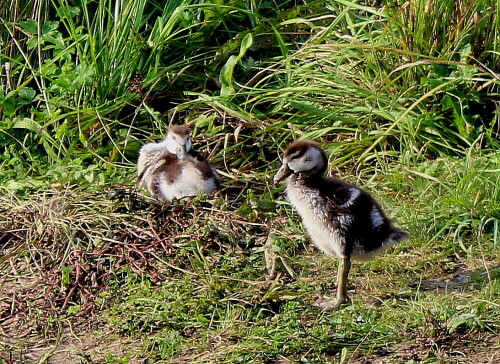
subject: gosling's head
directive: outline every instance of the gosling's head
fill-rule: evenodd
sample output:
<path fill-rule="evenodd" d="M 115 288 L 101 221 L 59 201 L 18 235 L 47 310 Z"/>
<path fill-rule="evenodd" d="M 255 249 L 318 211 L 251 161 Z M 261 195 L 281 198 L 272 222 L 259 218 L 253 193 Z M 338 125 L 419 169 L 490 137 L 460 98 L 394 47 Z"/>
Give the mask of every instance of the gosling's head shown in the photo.
<path fill-rule="evenodd" d="M 294 173 L 306 173 L 312 176 L 316 175 L 321 177 L 326 170 L 328 160 L 326 155 L 319 145 L 311 141 L 301 140 L 292 143 L 285 152 L 282 165 L 274 177 L 274 182 L 277 183 Z"/>
<path fill-rule="evenodd" d="M 191 141 L 190 132 L 191 132 L 190 128 L 184 125 L 176 125 L 170 128 L 164 141 L 168 151 L 173 154 L 176 154 L 178 158 L 184 158 L 190 149 L 192 144 Z"/>

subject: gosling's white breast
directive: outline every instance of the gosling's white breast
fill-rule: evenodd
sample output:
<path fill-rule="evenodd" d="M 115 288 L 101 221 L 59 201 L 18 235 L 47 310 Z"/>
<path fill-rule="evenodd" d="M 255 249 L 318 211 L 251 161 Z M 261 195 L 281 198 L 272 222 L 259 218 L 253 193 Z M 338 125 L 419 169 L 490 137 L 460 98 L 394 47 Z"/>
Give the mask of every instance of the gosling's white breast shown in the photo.
<path fill-rule="evenodd" d="M 340 230 L 332 228 L 332 225 L 328 221 L 328 207 L 324 205 L 326 202 L 317 189 L 305 187 L 296 182 L 289 180 L 287 187 L 287 195 L 291 203 L 295 207 L 302 219 L 303 224 L 317 248 L 329 255 L 334 255 L 341 258 L 346 257 L 344 239 L 340 234 Z M 339 223 L 349 224 L 352 217 L 348 215 L 338 215 Z"/>
<path fill-rule="evenodd" d="M 195 196 L 204 193 L 212 193 L 217 187 L 216 181 L 214 177 L 206 178 L 200 170 L 196 166 L 192 160 L 186 158 L 182 160 L 180 172 L 174 177 L 173 181 L 167 180 L 166 173 L 160 172 L 158 176 L 158 198 L 169 201 L 175 198 L 179 199 L 188 196 Z"/>

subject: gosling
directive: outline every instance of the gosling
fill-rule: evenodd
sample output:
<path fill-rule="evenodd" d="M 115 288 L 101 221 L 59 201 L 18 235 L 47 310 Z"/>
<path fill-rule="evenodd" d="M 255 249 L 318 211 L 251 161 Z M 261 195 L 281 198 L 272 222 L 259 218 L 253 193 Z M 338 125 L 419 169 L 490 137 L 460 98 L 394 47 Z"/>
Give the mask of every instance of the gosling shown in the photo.
<path fill-rule="evenodd" d="M 212 193 L 220 187 L 220 177 L 207 160 L 191 150 L 192 143 L 190 133 L 190 127 L 183 125 L 172 126 L 163 141 L 156 143 L 149 143 L 140 148 L 137 171 L 138 177 L 138 185 L 148 190 L 155 199 L 167 202 L 175 198 L 179 199 L 204 193 Z"/>
<path fill-rule="evenodd" d="M 325 153 L 318 144 L 311 141 L 294 141 L 285 152 L 282 165 L 274 177 L 275 184 L 287 178 L 287 194 L 288 198 L 301 217 L 304 225 L 316 247 L 327 254 L 337 256 L 340 260 L 338 270 L 336 298 L 320 297 L 314 304 L 325 309 L 337 309 L 343 304 L 349 302 L 349 298 L 347 294 L 347 284 L 348 276 L 351 266 L 351 260 L 366 260 L 371 258 L 380 251 L 409 238 L 407 233 L 393 226 L 391 220 L 387 218 L 380 206 L 369 193 L 353 185 L 338 179 L 323 176 L 327 168 L 328 159 Z"/>

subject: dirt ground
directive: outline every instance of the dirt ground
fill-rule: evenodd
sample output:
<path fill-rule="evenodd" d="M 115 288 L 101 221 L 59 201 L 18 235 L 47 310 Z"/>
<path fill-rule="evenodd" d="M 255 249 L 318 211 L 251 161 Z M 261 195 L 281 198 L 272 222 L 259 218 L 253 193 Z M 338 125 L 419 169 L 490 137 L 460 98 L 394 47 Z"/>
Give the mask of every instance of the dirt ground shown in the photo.
<path fill-rule="evenodd" d="M 41 278 L 35 279 L 20 278 L 16 280 L 0 280 L 0 358 L 5 364 L 38 363 L 67 364 L 72 363 L 125 363 L 136 364 L 150 362 L 144 357 L 140 357 L 141 346 L 140 341 L 118 335 L 116 328 L 100 321 L 98 311 L 94 310 L 77 316 L 55 319 L 55 312 L 46 297 L 50 288 Z M 401 340 L 406 342 L 379 349 L 369 355 L 353 352 L 346 363 L 352 364 L 415 363 L 422 362 L 443 363 L 492 364 L 500 362 L 500 341 L 498 337 L 473 334 L 452 336 L 443 333 L 432 338 L 426 337 L 411 338 L 411 334 Z M 171 359 L 172 363 L 185 362 L 185 358 Z"/>

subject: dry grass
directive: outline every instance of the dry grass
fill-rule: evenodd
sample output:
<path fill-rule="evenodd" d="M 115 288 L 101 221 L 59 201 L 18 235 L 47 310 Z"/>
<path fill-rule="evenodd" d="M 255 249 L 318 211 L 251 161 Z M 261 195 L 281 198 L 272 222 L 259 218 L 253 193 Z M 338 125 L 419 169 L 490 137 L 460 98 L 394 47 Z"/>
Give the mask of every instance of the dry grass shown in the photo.
<path fill-rule="evenodd" d="M 91 330 L 101 323 L 93 317 L 97 309 L 96 300 L 125 267 L 138 275 L 147 275 L 154 285 L 166 280 L 165 274 L 187 273 L 196 276 L 188 262 L 176 258 L 176 253 L 196 240 L 201 251 L 207 250 L 222 251 L 238 249 L 234 242 L 251 233 L 265 229 L 264 224 L 252 223 L 233 213 L 214 207 L 210 201 L 181 201 L 167 205 L 161 205 L 142 195 L 138 195 L 136 189 L 120 190 L 118 199 L 110 199 L 108 193 L 94 194 L 84 192 L 75 187 L 62 190 L 45 191 L 26 200 L 20 200 L 12 195 L 0 197 L 0 214 L 3 220 L 0 234 L 1 250 L 0 266 L 2 271 L 0 324 L 3 338 L 10 338 L 4 343 L 8 346 L 12 339 L 39 341 L 40 335 L 54 338 L 62 332 L 53 326 L 58 317 L 74 317 L 70 320 L 86 326 Z"/>

